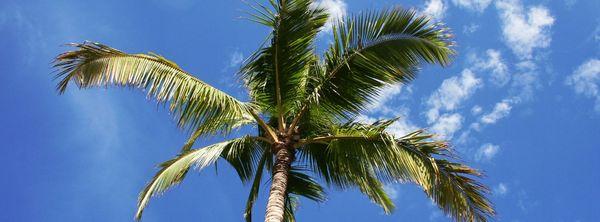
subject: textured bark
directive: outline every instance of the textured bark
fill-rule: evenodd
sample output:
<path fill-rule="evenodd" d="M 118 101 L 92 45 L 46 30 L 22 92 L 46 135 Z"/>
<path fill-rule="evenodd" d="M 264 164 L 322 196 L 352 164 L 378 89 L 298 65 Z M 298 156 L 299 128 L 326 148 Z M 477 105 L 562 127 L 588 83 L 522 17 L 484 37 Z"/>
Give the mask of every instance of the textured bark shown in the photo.
<path fill-rule="evenodd" d="M 273 148 L 276 152 L 276 158 L 273 169 L 273 174 L 269 197 L 266 210 L 265 222 L 282 222 L 284 217 L 285 202 L 287 185 L 288 181 L 288 177 L 291 166 L 291 162 L 293 161 L 293 155 L 291 150 L 287 148 L 285 144 L 278 144 Z"/>

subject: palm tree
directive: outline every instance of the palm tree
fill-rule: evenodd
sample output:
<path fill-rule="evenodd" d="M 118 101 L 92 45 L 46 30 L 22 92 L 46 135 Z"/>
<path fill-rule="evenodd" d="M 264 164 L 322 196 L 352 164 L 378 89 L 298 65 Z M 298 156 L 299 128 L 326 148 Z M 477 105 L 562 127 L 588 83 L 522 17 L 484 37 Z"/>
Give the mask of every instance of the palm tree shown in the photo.
<path fill-rule="evenodd" d="M 357 188 L 387 213 L 393 212 L 394 204 L 383 188 L 386 183 L 400 182 L 417 184 L 447 214 L 457 221 L 487 221 L 496 213 L 485 195 L 489 189 L 475 180 L 482 175 L 476 170 L 457 162 L 444 141 L 436 141 L 432 135 L 420 130 L 400 137 L 385 131 L 396 119 L 382 120 L 369 124 L 359 122 L 355 119 L 386 85 L 405 84 L 414 79 L 420 65 L 424 63 L 448 65 L 454 53 L 447 29 L 412 10 L 393 8 L 378 12 L 374 11 L 351 16 L 333 26 L 333 40 L 323 56 L 316 55 L 315 38 L 328 20 L 328 15 L 324 9 L 314 6 L 311 0 L 271 0 L 269 5 L 254 5 L 250 19 L 273 29 L 267 40 L 245 63 L 238 74 L 249 91 L 250 101 L 243 102 L 211 86 L 183 70 L 173 62 L 156 54 L 128 54 L 98 43 L 71 44 L 77 49 L 58 55 L 54 64 L 58 71 L 58 92 L 63 93 L 71 81 L 81 88 L 104 86 L 129 86 L 146 90 L 149 97 L 168 105 L 180 127 L 191 130 L 192 134 L 176 157 L 160 164 L 161 169 L 140 193 L 136 218 L 140 218 L 150 199 L 182 181 L 190 168 L 202 169 L 222 158 L 234 167 L 242 181 L 251 185 L 244 216 L 250 222 L 253 204 L 257 197 L 264 171 L 270 173 L 271 184 L 265 218 L 266 222 L 295 221 L 294 212 L 299 196 L 320 202 L 326 200 L 324 189 L 315 178 L 329 186 L 343 189 Z M 228 135 L 232 130 L 253 125 L 258 129 L 255 135 L 248 135 L 197 149 L 191 149 L 200 136 Z"/>

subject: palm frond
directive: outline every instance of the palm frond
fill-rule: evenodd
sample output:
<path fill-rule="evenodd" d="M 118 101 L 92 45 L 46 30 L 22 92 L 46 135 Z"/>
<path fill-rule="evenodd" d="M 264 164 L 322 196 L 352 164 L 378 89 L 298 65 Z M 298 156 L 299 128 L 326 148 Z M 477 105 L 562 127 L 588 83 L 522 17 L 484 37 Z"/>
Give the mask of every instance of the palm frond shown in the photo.
<path fill-rule="evenodd" d="M 128 54 L 98 43 L 86 42 L 82 44 L 70 44 L 78 49 L 64 53 L 58 56 L 54 62 L 54 66 L 58 72 L 57 77 L 61 79 L 56 87 L 61 94 L 66 90 L 69 83 L 73 82 L 82 89 L 97 86 L 126 86 L 140 88 L 148 91 L 148 96 L 154 98 L 161 103 L 169 103 L 170 110 L 178 119 L 178 125 L 184 127 L 186 126 L 202 134 L 207 133 L 227 132 L 238 126 L 254 122 L 253 118 L 248 111 L 251 106 L 238 100 L 198 79 L 183 70 L 173 62 L 155 54 Z"/>
<path fill-rule="evenodd" d="M 176 157 L 159 165 L 161 168 L 153 178 L 140 193 L 138 201 L 138 207 L 136 215 L 136 219 L 140 219 L 145 208 L 149 202 L 150 198 L 164 193 L 169 188 L 180 183 L 184 178 L 191 167 L 194 166 L 197 170 L 201 170 L 217 161 L 220 156 L 231 162 L 231 160 L 242 160 L 251 159 L 248 157 L 243 157 L 255 152 L 249 150 L 257 147 L 253 144 L 258 139 L 251 137 L 244 137 L 215 144 L 199 149 L 185 151 Z M 252 172 L 250 164 L 241 166 L 241 170 L 234 166 L 238 172 L 242 171 L 244 175 Z"/>
<path fill-rule="evenodd" d="M 276 21 L 277 13 L 275 10 L 277 7 L 275 1 L 270 1 L 270 5 L 264 5 L 256 1 L 249 3 L 251 2 L 242 1 L 253 10 L 244 13 L 249 15 L 249 20 L 266 26 L 270 28 L 274 27 Z"/>
<path fill-rule="evenodd" d="M 427 193 L 438 205 L 445 213 L 453 217 L 457 221 L 463 221 L 468 222 L 475 221 L 486 222 L 495 215 L 495 210 L 491 203 L 484 195 L 489 193 L 489 189 L 474 179 L 481 176 L 478 171 L 460 163 L 456 163 L 445 160 L 436 160 L 436 164 L 440 170 L 437 183 L 431 191 Z"/>
<path fill-rule="evenodd" d="M 190 136 L 186 142 L 182 147 L 181 149 L 181 153 L 187 152 L 187 151 L 191 150 L 192 147 L 195 143 L 198 138 L 202 135 L 203 132 L 200 128 L 190 135 Z"/>
<path fill-rule="evenodd" d="M 382 87 L 388 84 L 406 83 L 415 78 L 416 71 L 423 62 L 447 65 L 450 61 L 451 56 L 454 52 L 450 47 L 449 35 L 444 27 L 432 24 L 426 16 L 418 16 L 415 11 L 398 8 L 377 12 L 369 12 L 350 17 L 334 26 L 334 40 L 325 55 L 326 74 L 314 79 L 313 88 L 308 91 L 309 96 L 305 103 L 318 104 L 329 111 L 340 115 L 351 116 L 363 111 L 365 105 L 378 96 Z"/>
<path fill-rule="evenodd" d="M 399 180 L 403 182 L 415 182 L 422 185 L 427 186 L 431 183 L 430 169 L 427 169 L 431 164 L 424 163 L 422 158 L 417 156 L 405 149 L 397 143 L 395 137 L 384 131 L 396 120 L 392 120 L 380 121 L 370 124 L 366 124 L 351 122 L 342 125 L 332 126 L 326 134 L 301 141 L 301 146 L 306 146 L 300 151 L 306 151 L 308 155 L 312 152 L 318 152 L 311 154 L 312 158 L 321 158 L 313 156 L 320 156 L 331 159 L 325 159 L 315 163 L 319 159 L 309 159 L 313 166 L 323 164 L 327 167 L 328 164 L 334 164 L 330 167 L 341 168 L 335 164 L 352 165 L 357 165 L 356 169 L 361 170 L 360 174 L 374 174 L 377 178 L 386 182 L 395 182 Z M 333 173 L 330 168 L 328 171 L 323 169 L 319 171 L 326 181 L 343 184 L 345 178 L 336 178 L 336 175 L 340 169 L 336 169 Z M 354 167 L 352 166 L 344 166 L 343 168 Z M 313 146 L 318 143 L 322 146 Z"/>
<path fill-rule="evenodd" d="M 264 110 L 274 116 L 278 117 L 280 130 L 285 120 L 283 116 L 296 106 L 297 101 L 304 97 L 304 93 L 309 65 L 318 58 L 314 55 L 314 43 L 316 35 L 327 19 L 327 14 L 321 9 L 317 9 L 310 6 L 311 0 L 288 0 L 272 2 L 272 10 L 261 8 L 263 12 L 258 16 L 261 23 L 271 25 L 273 29 L 270 42 L 266 47 L 262 48 L 250 58 L 248 63 L 243 68 L 240 73 L 250 91 L 251 95 L 256 103 Z"/>
<path fill-rule="evenodd" d="M 324 202 L 327 198 L 323 188 L 318 182 L 313 179 L 308 175 L 300 171 L 297 167 L 293 167 L 289 174 L 288 183 L 288 187 L 287 192 L 294 195 L 301 196 L 316 202 Z"/>
<path fill-rule="evenodd" d="M 487 188 L 474 179 L 481 175 L 478 171 L 463 164 L 452 162 L 453 155 L 448 149 L 448 144 L 444 141 L 434 141 L 432 135 L 419 130 L 399 138 L 389 135 L 384 131 L 396 120 L 392 119 L 366 124 L 352 122 L 335 127 L 330 128 L 327 134 L 301 141 L 301 150 L 303 160 L 308 162 L 315 172 L 329 183 L 342 188 L 357 187 L 374 201 L 383 207 L 386 212 L 393 208 L 393 202 L 386 206 L 386 197 L 380 182 L 411 182 L 421 186 L 425 192 L 444 212 L 458 221 L 485 221 L 495 215 L 494 208 L 485 196 L 488 192 Z"/>
<path fill-rule="evenodd" d="M 489 189 L 474 179 L 481 177 L 480 172 L 466 165 L 454 162 L 450 160 L 452 156 L 446 148 L 445 142 L 435 141 L 431 140 L 432 135 L 424 134 L 421 130 L 401 138 L 398 142 L 407 149 L 424 158 L 429 159 L 436 157 L 434 161 L 430 163 L 437 169 L 435 182 L 431 188 L 425 190 L 426 194 L 438 205 L 443 212 L 449 215 L 457 221 L 471 222 L 476 221 L 484 222 L 493 217 L 496 213 L 491 203 L 484 195 L 489 193 Z"/>
<path fill-rule="evenodd" d="M 221 157 L 229 163 L 237 172 L 239 177 L 244 184 L 251 180 L 255 173 L 255 170 L 258 170 L 262 156 L 270 154 L 270 144 L 266 143 L 263 138 L 259 137 L 244 137 L 245 139 L 228 147 L 222 152 Z"/>
<path fill-rule="evenodd" d="M 383 182 L 414 182 L 429 187 L 433 180 L 429 165 L 423 162 L 423 159 L 397 145 L 395 138 L 384 131 L 394 120 L 376 122 L 372 124 L 364 124 L 352 122 L 345 124 L 331 127 L 325 135 L 312 138 L 301 142 L 300 148 L 302 160 L 308 162 L 312 169 L 328 183 L 344 189 L 353 187 L 357 187 L 373 201 L 381 206 L 386 213 L 390 213 L 395 207 L 383 189 Z"/>
<path fill-rule="evenodd" d="M 272 153 L 268 150 L 267 151 L 266 149 L 257 165 L 257 169 L 255 173 L 253 181 L 249 194 L 248 201 L 247 199 L 244 215 L 246 222 L 251 222 L 252 220 L 252 210 L 254 203 L 256 200 L 258 196 L 260 188 L 260 183 L 262 178 L 263 172 L 263 170 L 267 162 L 267 159 L 272 159 Z"/>
<path fill-rule="evenodd" d="M 302 158 L 309 163 L 314 172 L 325 180 L 328 184 L 342 189 L 357 188 L 375 203 L 382 207 L 385 213 L 391 213 L 395 207 L 393 203 L 384 190 L 382 182 L 376 175 L 374 166 L 367 163 L 369 161 L 357 161 L 358 157 L 351 154 L 338 156 L 338 154 L 333 154 L 334 147 L 327 144 L 317 143 L 305 145 L 302 149 Z"/>
<path fill-rule="evenodd" d="M 284 209 L 283 222 L 296 222 L 295 213 L 296 210 L 299 204 L 299 198 L 296 196 L 288 194 L 285 199 L 285 205 Z"/>

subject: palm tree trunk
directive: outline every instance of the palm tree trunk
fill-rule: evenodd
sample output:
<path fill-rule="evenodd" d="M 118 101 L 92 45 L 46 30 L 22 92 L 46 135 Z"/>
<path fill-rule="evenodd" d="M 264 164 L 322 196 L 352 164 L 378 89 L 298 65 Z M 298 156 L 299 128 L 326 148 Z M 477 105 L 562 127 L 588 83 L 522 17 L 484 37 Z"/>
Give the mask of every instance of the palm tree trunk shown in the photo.
<path fill-rule="evenodd" d="M 284 217 L 285 202 L 287 185 L 288 181 L 288 177 L 291 166 L 291 162 L 293 161 L 293 155 L 291 150 L 287 148 L 284 144 L 278 144 L 274 147 L 276 151 L 276 160 L 274 164 L 272 182 L 268 201 L 266 211 L 265 222 L 282 222 Z"/>

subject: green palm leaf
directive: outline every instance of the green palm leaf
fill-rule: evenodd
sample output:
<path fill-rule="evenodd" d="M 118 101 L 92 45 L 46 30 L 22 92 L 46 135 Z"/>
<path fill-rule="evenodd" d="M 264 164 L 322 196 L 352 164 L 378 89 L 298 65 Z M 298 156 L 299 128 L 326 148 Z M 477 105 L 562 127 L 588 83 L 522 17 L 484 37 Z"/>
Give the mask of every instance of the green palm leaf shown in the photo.
<path fill-rule="evenodd" d="M 189 126 L 202 134 L 206 133 L 225 132 L 237 127 L 254 121 L 249 112 L 250 106 L 203 82 L 179 68 L 175 63 L 155 54 L 127 54 L 104 45 L 86 42 L 82 44 L 70 44 L 78 50 L 63 53 L 56 58 L 54 65 L 58 70 L 57 78 L 61 79 L 57 87 L 62 94 L 66 89 L 69 83 L 73 82 L 81 88 L 110 85 L 135 87 L 147 90 L 150 97 L 154 97 L 158 102 L 169 102 L 169 108 L 178 118 L 178 125 L 183 126 Z"/>
<path fill-rule="evenodd" d="M 334 27 L 334 40 L 325 55 L 325 74 L 313 77 L 313 88 L 308 90 L 309 98 L 303 104 L 318 104 L 329 111 L 342 115 L 355 114 L 359 112 L 378 95 L 383 86 L 390 84 L 407 83 L 415 77 L 415 72 L 422 62 L 435 63 L 446 65 L 450 62 L 450 56 L 454 53 L 445 28 L 431 24 L 427 17 L 417 15 L 415 11 L 398 8 L 377 12 L 372 12 L 360 14 L 349 18 Z"/>
<path fill-rule="evenodd" d="M 384 191 L 382 183 L 409 182 L 419 185 L 443 211 L 458 221 L 486 221 L 496 213 L 489 201 L 484 196 L 487 192 L 487 188 L 472 178 L 480 175 L 477 171 L 465 165 L 448 161 L 451 156 L 444 141 L 432 141 L 432 136 L 421 131 L 414 132 L 398 139 L 384 131 L 395 119 L 371 124 L 349 123 L 330 128 L 328 133 L 324 135 L 307 139 L 300 142 L 300 149 L 303 160 L 308 162 L 316 173 L 330 184 L 343 188 L 357 187 L 374 202 L 382 207 L 387 214 L 394 210 L 394 205 Z"/>
<path fill-rule="evenodd" d="M 277 117 L 280 125 L 279 129 L 283 129 L 283 116 L 296 106 L 296 101 L 304 97 L 304 91 L 310 64 L 318 58 L 314 55 L 314 46 L 315 36 L 327 20 L 327 14 L 321 9 L 310 8 L 311 0 L 288 0 L 286 1 L 272 1 L 272 8 L 279 13 L 274 13 L 266 7 L 259 9 L 261 20 L 268 20 L 270 25 L 273 29 L 270 39 L 270 44 L 258 51 L 243 68 L 240 73 L 250 91 L 252 97 L 263 109 Z"/>
<path fill-rule="evenodd" d="M 302 158 L 312 166 L 313 170 L 327 182 L 343 189 L 357 187 L 374 202 L 382 207 L 386 213 L 391 213 L 395 207 L 393 203 L 383 189 L 383 182 L 413 182 L 427 186 L 431 184 L 432 176 L 421 159 L 397 145 L 393 137 L 384 132 L 385 128 L 391 124 L 393 120 L 370 124 L 350 123 L 333 127 L 325 135 L 306 140 L 299 150 L 302 152 Z"/>
<path fill-rule="evenodd" d="M 136 219 L 140 219 L 144 210 L 148 203 L 151 197 L 162 194 L 169 188 L 181 182 L 191 167 L 194 166 L 198 171 L 216 162 L 218 158 L 222 157 L 230 162 L 236 162 L 232 160 L 245 160 L 249 159 L 247 155 L 257 148 L 257 138 L 249 137 L 244 137 L 215 144 L 199 149 L 186 151 L 182 153 L 175 158 L 160 164 L 161 169 L 147 185 L 139 195 L 138 204 L 138 209 L 136 215 Z M 238 169 L 237 165 L 233 165 L 236 170 L 244 174 L 248 174 L 252 172 L 250 165 L 242 165 L 247 168 Z"/>
<path fill-rule="evenodd" d="M 246 203 L 246 207 L 244 213 L 244 217 L 246 221 L 247 222 L 251 222 L 252 220 L 252 210 L 254 203 L 257 199 L 260 188 L 260 185 L 263 173 L 263 170 L 266 164 L 268 158 L 271 158 L 272 153 L 265 151 L 257 165 L 257 168 L 249 194 L 249 196 Z"/>
<path fill-rule="evenodd" d="M 481 172 L 463 164 L 454 162 L 450 160 L 451 155 L 446 148 L 447 146 L 444 142 L 432 141 L 432 135 L 423 134 L 421 130 L 403 137 L 399 142 L 400 144 L 423 158 L 430 159 L 436 157 L 447 157 L 445 158 L 435 158 L 434 162 L 429 162 L 437 168 L 435 182 L 431 188 L 425 190 L 428 196 L 447 214 L 451 216 L 458 221 L 486 221 L 495 215 L 496 213 L 492 205 L 485 195 L 489 193 L 489 189 L 474 179 L 481 177 Z"/>
<path fill-rule="evenodd" d="M 293 195 L 287 194 L 285 202 L 285 206 L 284 210 L 283 221 L 281 222 L 296 222 L 295 213 L 296 210 L 299 204 L 299 199 L 298 197 Z"/>
<path fill-rule="evenodd" d="M 326 201 L 326 195 L 321 185 L 320 185 L 313 179 L 309 176 L 303 173 L 297 168 L 293 168 L 290 172 L 288 183 L 287 196 L 285 204 L 284 218 L 283 222 L 295 222 L 295 212 L 300 202 L 300 197 L 304 197 L 313 201 L 318 202 L 322 202 Z"/>

